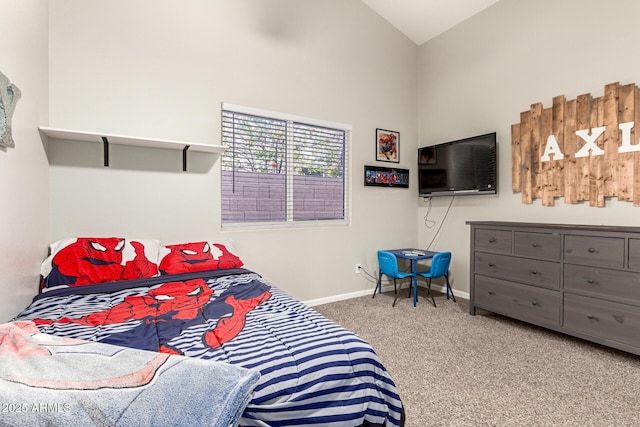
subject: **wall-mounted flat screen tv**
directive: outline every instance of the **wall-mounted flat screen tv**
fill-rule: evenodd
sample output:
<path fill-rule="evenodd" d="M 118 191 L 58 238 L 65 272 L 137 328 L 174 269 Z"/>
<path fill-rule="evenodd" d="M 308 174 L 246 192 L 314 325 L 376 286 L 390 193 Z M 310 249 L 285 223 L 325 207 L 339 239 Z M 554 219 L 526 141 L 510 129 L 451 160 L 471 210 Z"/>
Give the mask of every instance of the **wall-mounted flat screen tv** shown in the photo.
<path fill-rule="evenodd" d="M 452 195 L 464 195 L 497 194 L 497 167 L 496 132 L 425 147 L 418 148 L 418 164 L 419 196 L 426 197 Z"/>

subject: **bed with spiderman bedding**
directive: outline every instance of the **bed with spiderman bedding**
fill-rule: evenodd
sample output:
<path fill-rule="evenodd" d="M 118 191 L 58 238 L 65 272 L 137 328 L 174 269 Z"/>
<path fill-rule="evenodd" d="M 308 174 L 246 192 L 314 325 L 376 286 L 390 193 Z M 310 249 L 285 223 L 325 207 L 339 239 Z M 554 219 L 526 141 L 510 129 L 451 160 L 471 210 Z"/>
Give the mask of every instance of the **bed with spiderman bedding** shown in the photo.
<path fill-rule="evenodd" d="M 42 264 L 42 291 L 13 321 L 35 326 L 40 334 L 168 355 L 182 360 L 197 359 L 200 364 L 209 361 L 239 369 L 230 381 L 243 383 L 242 394 L 229 385 L 224 389 L 233 391 L 239 415 L 233 423 L 244 426 L 284 426 L 317 425 L 355 426 L 399 426 L 404 424 L 404 410 L 393 380 L 370 345 L 353 333 L 336 324 L 287 294 L 255 272 L 246 269 L 230 242 L 204 241 L 164 246 L 156 240 L 115 238 L 70 238 L 51 244 L 50 256 Z M 189 382 L 198 390 L 206 389 L 206 383 L 225 382 L 224 374 L 216 380 L 204 374 L 197 381 L 191 376 Z M 186 394 L 180 389 L 168 389 L 166 393 L 174 396 Z"/>

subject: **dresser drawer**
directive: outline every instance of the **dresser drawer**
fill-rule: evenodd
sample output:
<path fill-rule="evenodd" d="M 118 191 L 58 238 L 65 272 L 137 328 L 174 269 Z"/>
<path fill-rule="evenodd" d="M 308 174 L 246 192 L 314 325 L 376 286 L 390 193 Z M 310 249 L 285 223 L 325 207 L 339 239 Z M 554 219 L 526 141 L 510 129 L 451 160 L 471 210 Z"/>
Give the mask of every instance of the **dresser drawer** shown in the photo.
<path fill-rule="evenodd" d="M 640 273 L 574 265 L 566 264 L 564 268 L 564 288 L 568 290 L 586 291 L 604 296 L 608 296 L 633 300 L 640 302 Z"/>
<path fill-rule="evenodd" d="M 541 258 L 559 260 L 561 256 L 561 238 L 560 234 L 539 233 L 531 232 L 516 232 L 514 234 L 514 254 Z"/>
<path fill-rule="evenodd" d="M 617 303 L 566 293 L 564 304 L 564 327 L 608 340 L 616 341 L 633 346 L 640 346 L 640 308 L 625 304 Z"/>
<path fill-rule="evenodd" d="M 565 235 L 565 241 L 564 258 L 566 262 L 581 264 L 589 266 L 595 266 L 616 267 L 620 268 L 624 267 L 624 238 L 608 237 L 601 237 L 570 235 Z"/>
<path fill-rule="evenodd" d="M 629 268 L 633 270 L 640 271 L 640 239 L 630 238 L 629 241 Z"/>
<path fill-rule="evenodd" d="M 560 292 L 511 282 L 494 278 L 475 275 L 475 304 L 479 307 L 518 319 L 541 325 L 558 326 L 560 319 Z"/>
<path fill-rule="evenodd" d="M 512 249 L 512 232 L 509 230 L 483 229 L 477 229 L 475 232 L 474 244 L 476 249 L 481 250 L 486 250 L 505 253 L 511 253 Z"/>
<path fill-rule="evenodd" d="M 560 264 L 556 262 L 530 259 L 490 253 L 480 252 L 475 252 L 475 273 L 519 282 L 543 287 L 553 289 L 558 289 L 560 282 Z"/>

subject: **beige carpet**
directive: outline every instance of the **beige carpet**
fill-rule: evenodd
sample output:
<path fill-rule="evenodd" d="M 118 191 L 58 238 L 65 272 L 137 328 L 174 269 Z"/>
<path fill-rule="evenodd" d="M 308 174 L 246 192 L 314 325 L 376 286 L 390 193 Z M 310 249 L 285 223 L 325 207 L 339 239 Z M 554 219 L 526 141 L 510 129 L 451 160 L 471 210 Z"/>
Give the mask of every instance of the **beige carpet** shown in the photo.
<path fill-rule="evenodd" d="M 386 294 L 357 298 L 313 307 L 318 311 L 370 342 L 395 380 L 406 410 L 408 427 L 443 426 L 640 426 L 640 357 L 608 348 L 482 311 L 474 317 L 467 313 L 468 302 L 460 299 L 455 303 L 436 293 L 436 308 L 427 300 L 421 288 L 417 308 L 413 307 L 405 292 L 395 308 L 391 307 L 394 295 Z"/>

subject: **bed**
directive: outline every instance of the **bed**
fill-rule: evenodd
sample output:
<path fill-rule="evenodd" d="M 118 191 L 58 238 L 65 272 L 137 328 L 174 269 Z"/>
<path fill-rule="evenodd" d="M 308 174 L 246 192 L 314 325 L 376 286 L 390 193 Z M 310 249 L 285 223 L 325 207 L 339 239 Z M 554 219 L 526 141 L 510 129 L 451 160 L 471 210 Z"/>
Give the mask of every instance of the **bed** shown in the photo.
<path fill-rule="evenodd" d="M 146 239 L 105 238 L 70 238 L 54 243 L 42 269 L 42 291 L 13 321 L 36 326 L 40 334 L 171 356 L 183 360 L 195 359 L 201 364 L 208 361 L 239 369 L 231 377 L 245 385 L 234 399 L 239 406 L 237 424 L 243 426 L 283 426 L 316 425 L 354 426 L 400 426 L 404 424 L 404 411 L 394 381 L 368 343 L 290 296 L 258 274 L 246 268 L 230 242 L 205 241 L 163 245 L 157 241 Z M 198 384 L 199 389 L 214 381 L 204 374 Z M 179 395 L 183 391 L 175 390 L 171 395 Z"/>

